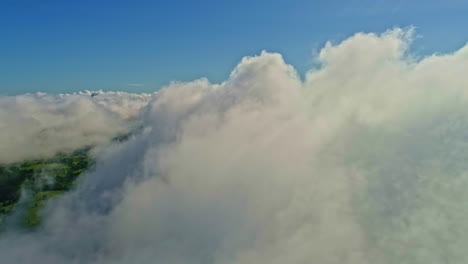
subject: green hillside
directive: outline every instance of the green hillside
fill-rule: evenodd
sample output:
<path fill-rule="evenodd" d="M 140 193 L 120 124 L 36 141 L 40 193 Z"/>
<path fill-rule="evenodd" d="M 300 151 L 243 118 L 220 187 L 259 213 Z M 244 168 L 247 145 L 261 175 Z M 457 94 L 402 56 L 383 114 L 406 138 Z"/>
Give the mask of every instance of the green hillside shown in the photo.
<path fill-rule="evenodd" d="M 18 213 L 20 216 L 17 224 L 22 227 L 27 228 L 34 228 L 40 224 L 40 211 L 46 204 L 47 200 L 73 188 L 75 181 L 81 173 L 88 169 L 92 164 L 89 154 L 89 148 L 85 148 L 71 153 L 62 153 L 57 155 L 53 158 L 44 160 L 31 160 L 18 163 L 3 165 L 0 164 L 0 225 L 4 225 L 9 216 Z M 29 194 L 21 197 L 22 193 Z"/>

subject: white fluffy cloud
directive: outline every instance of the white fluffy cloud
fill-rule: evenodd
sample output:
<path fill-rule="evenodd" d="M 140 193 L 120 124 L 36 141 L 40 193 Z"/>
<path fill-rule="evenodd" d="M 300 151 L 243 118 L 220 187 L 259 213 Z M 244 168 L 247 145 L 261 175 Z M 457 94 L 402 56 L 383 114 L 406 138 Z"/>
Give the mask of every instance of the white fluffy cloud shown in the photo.
<path fill-rule="evenodd" d="M 222 264 L 279 263 L 466 263 L 468 255 L 464 249 L 468 241 L 467 200 L 468 116 L 467 95 L 468 77 L 464 72 L 468 67 L 468 46 L 448 55 L 435 55 L 416 61 L 406 52 L 411 40 L 411 31 L 396 29 L 380 35 L 359 33 L 336 45 L 327 44 L 320 53 L 321 68 L 310 72 L 304 81 L 300 80 L 292 66 L 286 64 L 281 55 L 263 52 L 260 56 L 244 58 L 224 83 L 214 85 L 203 79 L 187 83 L 174 83 L 163 89 L 143 108 L 139 117 L 143 125 L 142 131 L 123 144 L 109 146 L 98 158 L 96 169 L 85 176 L 77 190 L 53 202 L 45 213 L 47 221 L 41 231 L 33 234 L 6 234 L 0 244 L 1 259 L 23 263 L 135 263 Z M 112 114 L 121 111 L 114 103 L 123 104 L 117 96 L 92 105 L 106 107 Z M 140 108 L 127 105 L 136 112 Z"/>
<path fill-rule="evenodd" d="M 49 157 L 61 151 L 69 151 L 86 146 L 107 143 L 113 137 L 122 133 L 127 133 L 131 127 L 129 119 L 136 118 L 141 107 L 147 104 L 151 96 L 146 94 L 131 94 L 120 92 L 87 92 L 75 94 L 67 94 L 55 95 L 40 93 L 15 96 L 0 96 L 0 143 L 1 147 L 0 156 L 0 163 L 6 163 L 36 158 Z"/>

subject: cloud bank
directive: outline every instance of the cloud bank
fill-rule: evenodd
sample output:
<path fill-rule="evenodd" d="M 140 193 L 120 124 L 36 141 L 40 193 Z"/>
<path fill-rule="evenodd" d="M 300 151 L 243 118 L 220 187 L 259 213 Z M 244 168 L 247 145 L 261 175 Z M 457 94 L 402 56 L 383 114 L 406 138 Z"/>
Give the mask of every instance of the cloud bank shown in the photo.
<path fill-rule="evenodd" d="M 206 78 L 186 83 L 174 83 L 162 89 L 146 103 L 127 94 L 112 94 L 96 103 L 94 97 L 39 95 L 27 95 L 2 99 L 2 108 L 9 109 L 8 120 L 0 124 L 13 124 L 15 131 L 21 131 L 18 121 L 40 112 L 48 120 L 68 114 L 80 121 L 76 128 L 84 132 L 50 134 L 59 137 L 81 138 L 86 133 L 86 145 L 124 126 L 122 122 L 137 113 L 143 128 L 124 143 L 109 145 L 97 158 L 96 168 L 85 176 L 76 190 L 52 202 L 44 212 L 46 221 L 40 231 L 28 234 L 6 233 L 0 239 L 0 254 L 7 263 L 173 263 L 181 264 L 344 263 L 467 263 L 468 257 L 465 248 L 468 241 L 468 193 L 468 139 L 465 132 L 468 127 L 468 45 L 448 55 L 434 55 L 416 61 L 408 51 L 412 36 L 411 30 L 394 29 L 379 35 L 359 33 L 338 44 L 327 43 L 317 58 L 321 65 L 301 80 L 292 66 L 286 64 L 280 54 L 263 52 L 260 56 L 244 58 L 223 84 L 211 84 Z M 25 127 L 33 127 L 32 131 L 44 129 L 31 120 Z M 77 111 L 84 104 L 90 112 Z M 29 146 L 17 144 L 11 151 Z M 65 129 L 73 125 L 65 121 Z"/>
<path fill-rule="evenodd" d="M 0 143 L 1 147 L 0 156 L 0 163 L 9 163 L 29 159 L 50 157 L 59 152 L 65 152 L 92 145 L 98 145 L 107 143 L 114 137 L 122 133 L 127 133 L 131 128 L 131 119 L 136 118 L 141 107 L 147 104 L 152 95 L 146 94 L 130 94 L 122 92 L 87 92 L 55 95 L 40 93 L 15 96 L 0 96 Z"/>

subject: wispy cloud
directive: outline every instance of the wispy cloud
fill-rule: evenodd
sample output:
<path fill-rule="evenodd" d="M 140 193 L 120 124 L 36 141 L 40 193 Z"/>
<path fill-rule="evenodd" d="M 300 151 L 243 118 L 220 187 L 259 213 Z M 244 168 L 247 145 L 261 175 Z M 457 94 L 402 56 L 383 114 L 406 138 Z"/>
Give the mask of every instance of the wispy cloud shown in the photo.
<path fill-rule="evenodd" d="M 135 83 L 132 83 L 128 84 L 128 86 L 137 87 L 143 87 L 144 85 L 145 84 Z"/>

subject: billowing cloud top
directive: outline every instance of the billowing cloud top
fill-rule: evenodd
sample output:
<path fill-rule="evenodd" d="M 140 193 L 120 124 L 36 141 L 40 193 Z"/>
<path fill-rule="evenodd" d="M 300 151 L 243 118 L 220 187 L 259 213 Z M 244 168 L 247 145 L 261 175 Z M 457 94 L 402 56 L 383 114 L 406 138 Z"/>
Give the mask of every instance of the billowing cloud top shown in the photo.
<path fill-rule="evenodd" d="M 0 254 L 7 263 L 142 263 L 214 264 L 287 263 L 465 263 L 468 259 L 465 248 L 468 241 L 466 217 L 468 141 L 466 135 L 468 124 L 467 86 L 468 46 L 448 55 L 435 55 L 419 60 L 412 59 L 407 49 L 412 37 L 411 31 L 396 29 L 380 35 L 359 33 L 336 45 L 327 44 L 317 57 L 322 67 L 309 73 L 302 82 L 292 66 L 286 64 L 281 55 L 264 52 L 260 56 L 244 58 L 224 83 L 214 85 L 203 79 L 187 83 L 174 83 L 161 90 L 156 96 L 133 97 L 127 94 L 109 94 L 107 99 L 97 100 L 98 96 L 71 95 L 67 96 L 29 95 L 2 99 L 2 106 L 9 114 L 2 118 L 2 125 L 13 131 L 29 130 L 23 137 L 32 141 L 27 144 L 16 138 L 17 149 L 34 144 L 35 133 L 52 128 L 51 136 L 77 138 L 77 142 L 94 143 L 116 131 L 125 129 L 125 120 L 141 108 L 138 118 L 144 128 L 127 142 L 109 146 L 98 158 L 95 170 L 87 174 L 78 188 L 64 197 L 55 200 L 46 210 L 46 222 L 41 230 L 33 234 L 6 234 L 0 242 Z M 21 119 L 39 120 L 22 123 Z"/>

